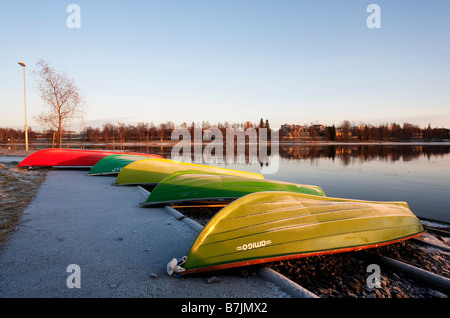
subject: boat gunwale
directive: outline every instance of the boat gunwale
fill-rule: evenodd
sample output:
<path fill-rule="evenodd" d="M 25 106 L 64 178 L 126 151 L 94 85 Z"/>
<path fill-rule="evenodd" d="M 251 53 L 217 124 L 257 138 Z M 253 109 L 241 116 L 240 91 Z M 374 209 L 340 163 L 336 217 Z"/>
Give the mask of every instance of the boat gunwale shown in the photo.
<path fill-rule="evenodd" d="M 278 245 L 288 244 L 292 244 L 297 242 L 306 241 L 310 239 L 305 239 L 307 240 L 297 240 L 284 242 L 276 244 L 271 244 L 270 246 L 260 247 L 257 249 L 261 252 L 264 248 L 275 247 Z M 351 232 L 341 233 L 333 235 L 320 236 L 318 237 L 312 238 L 312 240 L 317 239 L 323 239 L 329 236 L 331 237 L 337 235 L 344 235 L 354 233 L 363 232 L 367 232 L 365 231 L 360 231 L 356 232 Z M 225 257 L 232 254 L 243 253 L 245 253 L 245 251 L 235 251 L 233 252 L 217 255 L 211 258 Z M 419 236 L 425 233 L 426 231 L 425 229 L 424 231 L 411 234 L 412 235 L 416 235 Z M 382 241 L 374 243 L 368 245 L 375 245 L 386 242 L 391 242 L 389 241 Z M 372 230 L 368 230 L 371 231 L 382 231 L 385 229 L 383 228 Z M 350 248 L 355 247 L 366 246 L 361 244 L 362 245 L 355 245 L 348 247 Z M 317 250 L 313 251 L 306 251 L 303 253 L 306 253 L 317 252 L 321 250 Z M 325 249 L 321 251 L 335 250 L 335 248 L 328 248 L 330 249 Z M 399 239 L 410 236 L 410 235 L 409 235 L 398 238 L 396 238 L 393 240 Z M 403 227 L 408 227 L 412 225 L 407 225 L 409 226 L 405 226 Z M 256 258 L 252 258 L 248 260 L 255 259 Z M 304 254 L 302 253 L 295 253 L 298 254 Z M 292 255 L 290 254 L 285 254 L 288 255 Z M 213 266 L 215 265 L 210 265 Z"/>
<path fill-rule="evenodd" d="M 148 201 L 139 202 L 140 205 L 144 207 L 150 207 L 154 205 L 170 205 L 187 202 L 194 202 L 198 201 L 203 202 L 217 202 L 230 203 L 239 198 L 237 197 L 215 197 L 209 198 L 196 198 L 181 200 L 180 199 L 161 201 L 152 201 L 148 202 Z"/>
<path fill-rule="evenodd" d="M 337 249 L 320 250 L 312 252 L 299 253 L 289 254 L 264 258 L 257 258 L 248 260 L 215 265 L 185 269 L 178 274 L 185 275 L 199 273 L 209 271 L 223 270 L 237 267 L 261 264 L 272 262 L 290 260 L 322 255 L 326 255 L 357 251 L 379 247 L 403 241 L 420 236 L 427 232 L 425 229 L 424 231 L 403 237 L 392 240 L 376 243 L 369 245 L 361 245 Z"/>

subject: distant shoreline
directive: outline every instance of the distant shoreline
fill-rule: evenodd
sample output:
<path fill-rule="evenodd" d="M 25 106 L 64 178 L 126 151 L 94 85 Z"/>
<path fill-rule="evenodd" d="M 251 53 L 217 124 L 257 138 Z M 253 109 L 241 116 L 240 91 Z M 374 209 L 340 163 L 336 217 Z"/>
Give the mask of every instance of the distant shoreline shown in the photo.
<path fill-rule="evenodd" d="M 440 145 L 450 145 L 450 140 L 438 141 L 385 141 L 381 140 L 377 141 L 328 141 L 320 140 L 318 141 L 282 141 L 277 143 L 280 145 L 429 145 L 433 144 Z M 77 148 L 80 147 L 119 147 L 124 146 L 128 147 L 155 146 L 172 146 L 179 143 L 182 143 L 182 140 L 164 140 L 166 141 L 133 142 L 111 143 L 74 142 L 69 142 L 69 149 L 73 147 Z M 52 143 L 29 142 L 29 147 L 33 148 L 37 146 L 40 148 L 52 148 Z M 25 147 L 25 143 L 0 143 L 0 147 Z M 215 141 L 207 140 L 203 140 L 203 144 L 215 143 Z M 61 148 L 67 149 L 67 142 L 63 142 Z M 247 142 L 246 144 L 256 144 Z M 191 145 L 195 144 L 192 140 Z M 272 142 L 268 141 L 269 145 Z"/>
<path fill-rule="evenodd" d="M 450 146 L 450 141 L 397 141 L 393 142 L 389 141 L 359 142 L 351 141 L 346 142 L 325 141 L 309 142 L 280 142 L 278 146 L 424 146 L 428 145 L 445 146 Z M 180 141 L 167 141 L 159 142 L 154 141 L 152 142 L 141 142 L 109 143 L 69 143 L 69 149 L 83 149 L 90 150 L 100 149 L 140 147 L 172 147 Z M 52 148 L 52 143 L 30 143 L 28 152 L 25 149 L 25 143 L 15 143 L 13 144 L 0 144 L 0 156 L 26 156 L 45 148 Z M 212 141 L 203 141 L 203 145 L 210 143 Z M 68 149 L 65 143 L 61 149 Z M 252 143 L 247 143 L 247 145 L 252 145 Z M 195 143 L 191 143 L 192 147 Z"/>

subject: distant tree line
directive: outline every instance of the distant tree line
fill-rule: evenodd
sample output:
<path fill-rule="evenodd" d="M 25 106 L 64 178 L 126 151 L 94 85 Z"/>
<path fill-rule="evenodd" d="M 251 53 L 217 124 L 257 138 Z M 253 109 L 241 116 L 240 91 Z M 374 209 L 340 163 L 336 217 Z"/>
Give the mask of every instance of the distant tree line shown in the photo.
<path fill-rule="evenodd" d="M 194 129 L 199 128 L 206 130 L 213 127 L 219 129 L 224 137 L 226 136 L 226 129 L 229 128 L 240 129 L 245 130 L 249 128 L 270 128 L 268 120 L 263 121 L 262 117 L 259 124 L 249 122 L 241 123 L 231 123 L 227 122 L 212 124 L 208 121 L 186 123 L 185 122 L 177 126 L 173 122 L 169 121 L 155 125 L 152 123 L 147 123 L 141 122 L 136 125 L 121 123 L 114 125 L 110 123 L 103 125 L 102 129 L 99 128 L 87 127 L 81 132 L 81 138 L 90 142 L 104 142 L 108 143 L 117 142 L 131 142 L 138 141 L 142 142 L 161 141 L 171 140 L 172 133 L 174 129 L 182 128 L 188 130 L 193 137 L 194 135 Z"/>
<path fill-rule="evenodd" d="M 401 125 L 396 123 L 378 125 L 362 124 L 356 125 L 344 120 L 340 125 L 327 126 L 318 124 L 302 125 L 282 125 L 279 131 L 280 141 L 322 140 L 329 141 L 410 141 L 414 140 L 433 141 L 450 140 L 450 129 L 444 128 L 432 128 L 430 124 L 426 129 L 409 123 Z M 239 123 L 233 123 L 225 122 L 213 124 L 207 121 L 200 122 L 184 123 L 177 125 L 170 121 L 158 124 L 140 122 L 136 125 L 123 123 L 114 124 L 110 123 L 104 124 L 101 128 L 88 126 L 78 133 L 65 131 L 62 137 L 64 141 L 77 141 L 97 143 L 151 142 L 156 141 L 166 141 L 171 139 L 172 131 L 177 128 L 187 129 L 193 137 L 195 128 L 200 128 L 204 131 L 213 127 L 218 128 L 225 138 L 227 128 L 231 128 L 245 130 L 249 128 L 264 128 L 271 129 L 269 121 L 261 119 L 258 123 L 245 122 Z M 24 129 L 0 128 L 0 144 L 20 142 L 24 140 Z M 55 129 L 39 132 L 33 131 L 30 127 L 28 133 L 30 141 L 43 140 L 52 141 L 55 137 Z"/>
<path fill-rule="evenodd" d="M 366 124 L 355 125 L 346 120 L 339 125 L 326 126 L 318 124 L 304 125 L 282 125 L 280 132 L 280 140 L 314 140 L 337 141 L 358 141 L 362 142 L 369 141 L 407 141 L 420 140 L 427 141 L 450 140 L 450 129 L 444 128 L 432 128 L 430 124 L 424 129 L 419 126 L 408 123 L 401 125 L 396 123 L 386 124 L 381 124 L 377 126 Z"/>
<path fill-rule="evenodd" d="M 4 128 L 0 128 L 0 143 L 14 143 L 17 141 L 24 141 L 25 137 L 24 130 L 22 129 Z M 29 139 L 34 139 L 37 133 L 33 131 L 31 127 L 28 127 L 28 135 Z"/>
<path fill-rule="evenodd" d="M 204 130 L 214 127 L 219 129 L 225 137 L 226 133 L 226 128 L 240 129 L 244 130 L 248 128 L 270 128 L 268 120 L 261 119 L 259 124 L 249 122 L 239 123 L 231 123 L 227 122 L 212 124 L 208 121 L 186 123 L 186 121 L 180 125 L 176 125 L 170 121 L 158 124 L 141 122 L 135 125 L 118 122 L 117 124 L 107 123 L 101 127 L 95 127 L 87 126 L 81 132 L 65 131 L 62 132 L 62 139 L 65 141 L 74 140 L 97 143 L 113 143 L 136 142 L 166 141 L 171 139 L 172 131 L 177 128 L 183 128 L 188 130 L 193 137 L 195 128 L 200 128 Z M 4 143 L 20 141 L 24 141 L 24 130 L 20 129 L 6 128 L 0 128 L 0 143 Z M 30 140 L 50 140 L 55 139 L 55 145 L 58 138 L 56 129 L 49 129 L 42 132 L 35 132 L 29 127 L 28 135 Z"/>

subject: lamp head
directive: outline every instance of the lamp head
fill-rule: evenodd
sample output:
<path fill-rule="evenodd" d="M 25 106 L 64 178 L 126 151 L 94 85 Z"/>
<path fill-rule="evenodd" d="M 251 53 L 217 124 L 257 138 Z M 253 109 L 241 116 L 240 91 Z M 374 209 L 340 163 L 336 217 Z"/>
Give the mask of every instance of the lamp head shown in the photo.
<path fill-rule="evenodd" d="M 25 63 L 21 61 L 20 61 L 17 63 L 23 67 L 25 67 Z"/>

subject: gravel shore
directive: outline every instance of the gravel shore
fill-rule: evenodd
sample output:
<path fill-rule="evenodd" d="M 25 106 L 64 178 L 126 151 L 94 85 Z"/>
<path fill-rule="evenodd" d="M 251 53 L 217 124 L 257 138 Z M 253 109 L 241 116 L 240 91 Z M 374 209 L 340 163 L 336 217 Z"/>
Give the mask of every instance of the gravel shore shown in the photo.
<path fill-rule="evenodd" d="M 420 264 L 422 268 L 442 274 L 448 272 L 450 261 L 449 255 L 438 251 L 427 251 L 415 243 L 406 241 L 379 248 L 363 251 L 313 257 L 269 264 L 269 267 L 281 273 L 321 297 L 344 298 L 447 298 L 448 295 L 420 283 L 399 272 L 395 272 L 388 267 L 381 265 L 378 255 L 389 255 L 395 259 L 407 259 L 411 263 Z M 381 288 L 369 288 L 366 281 L 369 275 L 367 269 L 370 264 L 380 264 L 381 272 Z M 440 260 L 433 263 L 434 259 Z M 395 257 L 402 254 L 402 257 Z"/>

